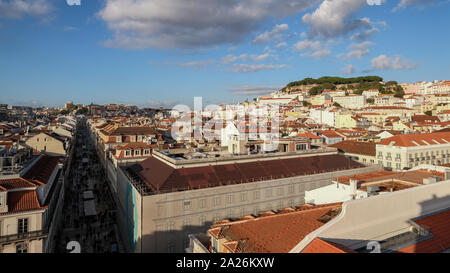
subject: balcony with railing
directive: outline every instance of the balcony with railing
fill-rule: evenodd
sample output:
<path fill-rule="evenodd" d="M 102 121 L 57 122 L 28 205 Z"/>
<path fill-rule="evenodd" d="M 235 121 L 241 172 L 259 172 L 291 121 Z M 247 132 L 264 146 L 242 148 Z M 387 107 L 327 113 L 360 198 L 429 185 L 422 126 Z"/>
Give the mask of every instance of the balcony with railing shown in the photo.
<path fill-rule="evenodd" d="M 46 238 L 48 234 L 46 231 L 42 230 L 37 230 L 39 231 L 34 231 L 22 233 L 0 236 L 0 244 L 8 244 L 22 241 L 27 240 L 35 240 L 42 239 Z"/>

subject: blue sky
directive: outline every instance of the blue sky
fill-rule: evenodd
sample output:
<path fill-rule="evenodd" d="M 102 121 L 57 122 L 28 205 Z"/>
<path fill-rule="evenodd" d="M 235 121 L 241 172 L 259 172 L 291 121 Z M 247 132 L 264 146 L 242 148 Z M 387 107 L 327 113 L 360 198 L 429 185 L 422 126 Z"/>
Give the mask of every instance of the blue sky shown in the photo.
<path fill-rule="evenodd" d="M 15 105 L 37 105 L 60 106 L 69 100 L 79 103 L 128 103 L 140 106 L 170 106 L 176 103 L 192 104 L 194 96 L 202 96 L 204 104 L 237 102 L 278 89 L 289 82 L 309 77 L 379 75 L 385 79 L 403 82 L 450 80 L 450 2 L 446 0 L 385 0 L 379 5 L 368 5 L 366 0 L 194 0 L 190 1 L 182 0 L 81 0 L 81 5 L 68 5 L 65 0 L 0 0 L 0 102 Z"/>

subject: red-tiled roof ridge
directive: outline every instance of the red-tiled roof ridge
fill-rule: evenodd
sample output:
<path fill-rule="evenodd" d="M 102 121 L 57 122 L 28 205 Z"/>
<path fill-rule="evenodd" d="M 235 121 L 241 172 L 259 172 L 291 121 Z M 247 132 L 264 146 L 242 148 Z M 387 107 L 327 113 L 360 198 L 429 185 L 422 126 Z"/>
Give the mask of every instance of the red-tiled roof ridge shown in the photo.
<path fill-rule="evenodd" d="M 36 185 L 35 184 L 23 178 L 19 177 L 18 178 L 0 179 L 0 189 L 3 188 L 6 190 L 15 189 L 26 188 L 30 188 L 34 187 L 35 189 Z"/>
<path fill-rule="evenodd" d="M 329 207 L 330 209 L 335 208 L 341 207 L 343 203 L 341 202 L 334 202 L 336 203 L 331 203 L 315 205 L 309 204 L 307 204 L 311 206 L 303 207 L 305 206 L 300 206 L 299 208 L 295 209 L 291 207 L 291 211 L 282 211 L 283 209 L 278 212 L 272 211 L 274 210 L 264 212 L 262 213 L 272 212 L 272 214 L 265 214 L 264 216 L 260 216 L 248 218 L 242 217 L 239 219 L 234 221 L 230 221 L 223 223 L 216 223 L 215 222 L 214 227 L 229 226 L 235 224 L 239 224 L 248 220 L 258 220 L 264 218 L 280 216 L 285 216 L 285 214 L 295 213 L 299 212 L 301 213 L 306 212 L 317 209 L 327 208 Z M 286 209 L 288 208 L 283 208 Z"/>
<path fill-rule="evenodd" d="M 206 166 L 181 168 L 176 169 L 154 157 L 151 157 L 128 168 L 131 173 L 135 173 L 144 183 L 146 183 L 151 191 L 156 191 L 185 190 L 239 183 L 253 182 L 273 179 L 304 175 L 309 175 L 346 169 L 364 167 L 359 163 L 351 160 L 342 155 L 334 154 L 330 155 L 325 155 L 305 157 L 289 158 L 266 160 L 238 163 L 222 164 Z"/>
<path fill-rule="evenodd" d="M 445 144 L 450 143 L 450 132 L 436 132 L 434 133 L 427 133 L 407 134 L 395 135 L 391 137 L 383 139 L 379 144 L 382 145 L 390 145 L 390 143 L 395 143 L 392 145 L 396 146 L 407 147 L 411 147 L 418 146 L 414 142 L 421 146 L 427 146 L 423 141 L 424 139 L 429 145 Z M 439 143 L 436 143 L 432 140 L 435 140 Z"/>
<path fill-rule="evenodd" d="M 243 221 L 237 222 L 233 224 L 229 224 L 224 236 L 231 241 L 238 241 L 242 239 L 248 240 L 245 244 L 245 252 L 287 252 L 307 235 L 324 224 L 324 223 L 318 220 L 334 208 L 340 208 L 341 204 L 337 205 L 332 205 L 328 204 L 323 206 L 319 206 L 306 210 L 295 211 L 290 213 L 286 213 Z"/>
<path fill-rule="evenodd" d="M 43 154 L 41 158 L 33 165 L 31 169 L 27 171 L 23 177 L 28 180 L 39 185 L 43 185 L 47 183 L 53 171 L 59 162 L 62 157 L 58 156 L 50 156 Z"/>
<path fill-rule="evenodd" d="M 28 211 L 39 210 L 47 208 L 46 206 L 41 206 L 39 202 L 37 197 L 36 190 L 24 190 L 20 191 L 16 191 L 8 192 L 8 198 L 7 202 L 8 206 L 8 212 L 2 213 L 3 214 L 7 214 L 19 212 L 24 212 Z"/>

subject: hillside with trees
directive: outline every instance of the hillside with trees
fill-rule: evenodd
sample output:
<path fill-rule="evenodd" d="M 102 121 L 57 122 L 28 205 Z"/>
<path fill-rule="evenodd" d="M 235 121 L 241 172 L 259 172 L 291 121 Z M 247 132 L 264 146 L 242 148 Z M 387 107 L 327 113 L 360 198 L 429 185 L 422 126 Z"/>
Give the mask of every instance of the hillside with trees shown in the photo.
<path fill-rule="evenodd" d="M 280 91 L 289 93 L 296 90 L 308 91 L 309 95 L 316 95 L 320 94 L 325 90 L 343 90 L 355 94 L 361 94 L 365 91 L 374 89 L 378 90 L 382 94 L 392 94 L 396 97 L 402 98 L 404 95 L 404 89 L 395 81 L 389 81 L 384 83 L 382 78 L 378 76 L 366 76 L 346 78 L 338 77 L 325 76 L 317 79 L 308 78 L 298 81 L 290 82 Z"/>

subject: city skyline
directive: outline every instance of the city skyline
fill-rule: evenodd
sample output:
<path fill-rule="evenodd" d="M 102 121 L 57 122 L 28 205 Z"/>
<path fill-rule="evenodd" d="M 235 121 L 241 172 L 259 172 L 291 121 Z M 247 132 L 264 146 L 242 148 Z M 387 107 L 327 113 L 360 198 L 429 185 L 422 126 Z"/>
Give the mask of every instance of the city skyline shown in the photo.
<path fill-rule="evenodd" d="M 191 104 L 194 96 L 202 96 L 205 104 L 232 103 L 275 91 L 292 81 L 300 80 L 306 77 L 378 75 L 387 80 L 406 82 L 447 80 L 450 71 L 448 45 L 450 39 L 449 30 L 436 28 L 448 22 L 449 1 L 381 1 L 379 5 L 361 0 L 303 1 L 299 0 L 267 1 L 262 4 L 257 1 L 240 1 L 224 4 L 219 1 L 198 2 L 189 4 L 177 0 L 160 2 L 156 1 L 81 1 L 81 5 L 69 5 L 64 1 L 1 1 L 0 6 L 0 85 L 2 92 L 0 102 L 12 105 L 51 106 L 63 106 L 66 101 L 84 104 L 124 103 L 145 107 L 172 106 L 179 103 Z"/>

